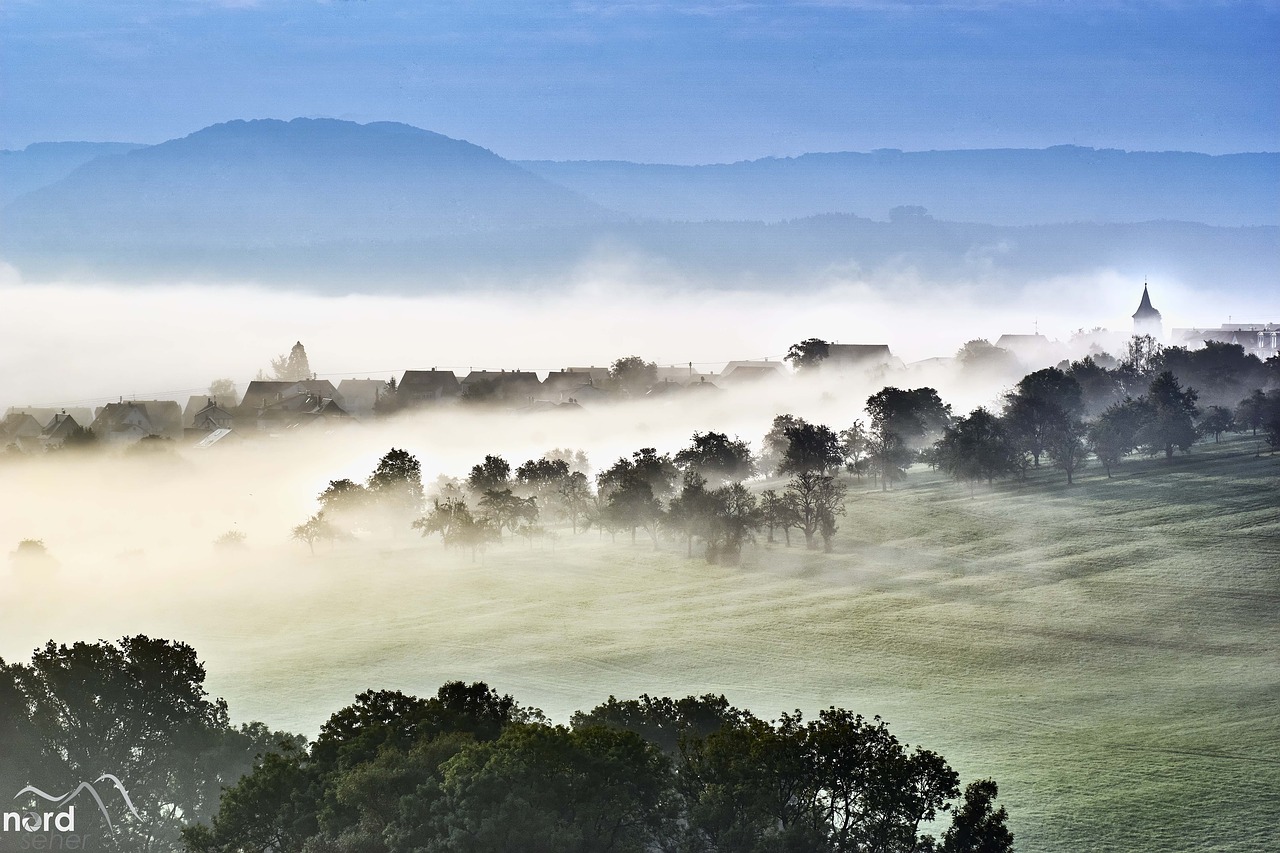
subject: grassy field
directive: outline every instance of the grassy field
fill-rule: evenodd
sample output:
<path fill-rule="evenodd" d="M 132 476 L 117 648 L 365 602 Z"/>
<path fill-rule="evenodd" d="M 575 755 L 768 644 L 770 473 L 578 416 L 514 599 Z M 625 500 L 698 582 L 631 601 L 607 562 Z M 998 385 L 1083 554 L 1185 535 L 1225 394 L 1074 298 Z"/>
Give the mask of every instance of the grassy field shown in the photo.
<path fill-rule="evenodd" d="M 685 559 L 681 550 L 610 544 L 594 533 L 528 546 L 511 542 L 476 563 L 411 536 L 385 547 L 344 547 L 306 558 L 305 549 L 270 546 L 209 571 L 174 571 L 171 565 L 81 577 L 71 601 L 23 610 L 5 638 L 107 636 L 143 631 L 190 641 L 208 662 L 210 692 L 228 698 L 234 715 L 314 734 L 325 717 L 369 686 L 430 694 L 446 678 L 482 679 L 559 720 L 608 696 L 718 692 L 764 716 L 835 705 L 886 718 L 900 738 L 940 751 L 966 778 L 995 777 L 1022 851 L 1238 851 L 1275 849 L 1280 798 L 1280 456 L 1255 456 L 1256 441 L 1236 438 L 1174 460 L 1133 461 L 1109 481 L 1094 468 L 1068 489 L 1057 472 L 1039 471 L 1029 482 L 969 490 L 919 468 L 893 493 L 854 483 L 833 556 L 760 543 L 733 569 Z M 148 590 L 132 604 L 118 595 L 122 587 Z M 119 602 L 107 610 L 95 604 L 109 594 Z"/>

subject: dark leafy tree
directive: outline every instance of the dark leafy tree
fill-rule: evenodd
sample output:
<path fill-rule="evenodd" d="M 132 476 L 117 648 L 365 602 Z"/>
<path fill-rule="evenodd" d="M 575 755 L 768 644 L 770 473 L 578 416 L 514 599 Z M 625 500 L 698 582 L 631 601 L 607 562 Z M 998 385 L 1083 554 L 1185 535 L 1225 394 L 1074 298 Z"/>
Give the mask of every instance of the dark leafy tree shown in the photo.
<path fill-rule="evenodd" d="M 609 372 L 610 383 L 616 389 L 629 396 L 636 397 L 642 396 L 657 382 L 657 366 L 652 362 L 647 362 L 638 356 L 633 355 L 616 360 L 611 366 Z"/>
<path fill-rule="evenodd" d="M 1198 409 L 1196 405 L 1197 393 L 1194 389 L 1184 389 L 1172 373 L 1165 370 L 1152 381 L 1145 399 L 1147 417 L 1138 432 L 1138 439 L 1151 456 L 1163 451 L 1167 460 L 1172 460 L 1175 448 L 1186 451 L 1193 445 L 1198 435 L 1195 425 Z"/>
<path fill-rule="evenodd" d="M 1051 433 L 1061 435 L 1066 431 L 1066 424 L 1079 419 L 1083 410 L 1083 396 L 1079 383 L 1058 368 L 1046 368 L 1026 375 L 1005 398 L 1004 419 L 1014 446 L 1031 455 L 1037 468 Z"/>
<path fill-rule="evenodd" d="M 723 695 L 706 694 L 698 697 L 690 696 L 675 700 L 664 697 L 651 697 L 646 694 L 637 699 L 621 701 L 612 696 L 605 702 L 588 712 L 574 712 L 570 724 L 576 729 L 594 726 L 620 729 L 636 733 L 656 745 L 669 757 L 675 759 L 679 757 L 682 743 L 690 739 L 702 739 L 725 728 L 740 725 L 749 718 L 750 714 L 733 707 Z"/>
<path fill-rule="evenodd" d="M 740 439 L 729 439 L 726 434 L 710 431 L 706 433 L 694 432 L 690 446 L 676 453 L 673 459 L 675 466 L 683 471 L 696 473 L 703 478 L 713 487 L 746 479 L 755 474 L 755 463 L 748 444 Z"/>
<path fill-rule="evenodd" d="M 943 835 L 942 843 L 938 849 L 939 853 L 1013 853 L 1013 836 L 1007 827 L 1007 812 L 1003 807 L 995 808 L 993 803 L 999 789 L 995 781 L 987 779 L 971 783 L 965 789 L 963 802 L 954 813 L 951 824 Z"/>
<path fill-rule="evenodd" d="M 1159 369 L 1163 348 L 1151 335 L 1136 335 L 1131 337 L 1114 375 L 1119 380 L 1126 395 L 1134 395 L 1140 393 L 1147 388 Z"/>
<path fill-rule="evenodd" d="M 936 444 L 935 458 L 940 469 L 959 482 L 968 482 L 972 496 L 974 483 L 984 480 L 990 485 L 995 479 L 1004 477 L 1018 468 L 1015 459 L 1017 453 L 1010 441 L 1002 421 L 984 408 L 979 407 L 947 428 Z"/>
<path fill-rule="evenodd" d="M 795 474 L 809 472 L 825 474 L 839 470 L 844 461 L 844 455 L 839 436 L 827 426 L 801 421 L 783 430 L 788 443 L 777 468 L 777 474 Z"/>
<path fill-rule="evenodd" d="M 1071 362 L 1064 372 L 1066 376 L 1076 381 L 1081 390 L 1081 415 L 1087 418 L 1094 418 L 1110 406 L 1122 401 L 1124 396 L 1122 384 L 1113 371 L 1102 365 L 1091 355 L 1080 360 Z"/>
<path fill-rule="evenodd" d="M 540 725 L 512 725 L 495 741 L 468 745 L 444 766 L 439 799 L 432 810 L 434 836 L 448 840 L 447 845 L 431 845 L 426 849 L 478 853 L 525 850 L 591 853 L 608 850 L 639 853 L 668 846 L 675 831 L 676 801 L 670 762 L 657 747 L 632 732 L 600 727 L 573 729 Z"/>
<path fill-rule="evenodd" d="M 975 375 L 984 378 L 996 378 L 1016 375 L 1019 369 L 1019 362 L 1014 354 L 1003 348 L 995 346 L 985 339 L 975 339 L 965 343 L 956 354 L 956 359 L 965 374 Z"/>
<path fill-rule="evenodd" d="M 1242 344 L 1205 340 L 1201 347 L 1194 350 L 1183 347 L 1167 347 L 1160 353 L 1159 370 L 1172 372 L 1183 386 L 1197 388 L 1202 397 L 1200 401 L 1223 406 L 1233 406 L 1244 396 L 1248 389 L 1262 385 L 1266 382 L 1266 367 L 1256 355 L 1246 353 Z"/>
<path fill-rule="evenodd" d="M 380 460 L 366 482 L 366 487 L 374 502 L 379 508 L 398 517 L 416 517 L 421 511 L 424 500 L 424 491 L 421 479 L 421 467 L 418 459 L 405 450 L 392 448 Z"/>
<path fill-rule="evenodd" d="M 839 433 L 840 447 L 846 471 L 855 475 L 860 481 L 867 472 L 869 467 L 869 460 L 867 456 L 869 441 L 869 434 L 866 426 L 861 420 L 855 420 L 851 426 Z"/>
<path fill-rule="evenodd" d="M 625 457 L 618 459 L 611 467 L 597 475 L 597 485 L 603 498 L 608 499 L 611 492 L 629 480 L 639 480 L 647 485 L 655 499 L 664 500 L 672 494 L 679 471 L 668 454 L 658 454 L 655 448 L 643 448 L 634 452 L 629 459 Z"/>
<path fill-rule="evenodd" d="M 939 437 L 951 419 L 950 406 L 942 402 L 934 388 L 924 388 L 905 390 L 894 387 L 887 387 L 868 398 L 866 407 L 870 420 L 868 435 L 868 457 L 881 482 L 881 490 L 887 490 L 891 483 L 905 475 L 906 468 L 914 461 L 919 450 Z"/>
<path fill-rule="evenodd" d="M 630 530 L 631 544 L 635 544 L 637 529 L 644 529 L 650 537 L 655 551 L 659 547 L 658 533 L 663 514 L 662 504 L 655 496 L 648 480 L 634 470 L 615 481 L 611 481 L 607 489 L 602 482 L 601 491 L 604 502 L 601 512 L 601 521 L 611 530 Z"/>
<path fill-rule="evenodd" d="M 0 690 L 16 703 L 0 705 L 0 729 L 16 729 L 26 747 L 35 749 L 42 763 L 22 784 L 34 784 L 47 791 L 70 791 L 82 781 L 92 783 L 108 772 L 123 781 L 140 818 L 127 814 L 113 820 L 114 831 L 103 825 L 96 842 L 113 851 L 174 850 L 185 822 L 208 819 L 217 805 L 221 790 L 254 768 L 256 757 L 278 747 L 279 742 L 298 743 L 291 736 L 271 732 L 261 725 L 231 728 L 224 701 L 210 699 L 204 688 L 205 668 L 189 645 L 138 635 L 117 641 L 46 646 L 34 652 L 30 665 L 0 665 Z M 93 809 L 77 809 L 77 831 L 98 835 L 98 817 Z M 6 743 L 5 765 L 12 760 Z"/>
<path fill-rule="evenodd" d="M 510 482 L 511 468 L 510 463 L 500 456 L 486 455 L 483 462 L 472 467 L 466 482 L 467 489 L 474 495 L 478 496 L 487 491 L 509 488 Z"/>
<path fill-rule="evenodd" d="M 818 338 L 809 338 L 798 343 L 791 345 L 785 358 L 798 371 L 811 370 L 820 366 L 829 356 L 829 342 Z"/>

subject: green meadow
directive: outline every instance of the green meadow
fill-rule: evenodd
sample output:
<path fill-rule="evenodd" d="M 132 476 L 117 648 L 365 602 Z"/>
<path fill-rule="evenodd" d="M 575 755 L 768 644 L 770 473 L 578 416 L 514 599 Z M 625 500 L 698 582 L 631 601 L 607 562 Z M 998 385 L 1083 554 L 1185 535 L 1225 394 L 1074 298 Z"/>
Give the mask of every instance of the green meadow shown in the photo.
<path fill-rule="evenodd" d="M 718 693 L 762 716 L 834 705 L 885 718 L 900 738 L 941 752 L 966 779 L 995 778 L 1021 851 L 1238 851 L 1276 849 L 1280 809 L 1280 456 L 1258 454 L 1258 441 L 1237 437 L 1173 460 L 1129 460 L 1110 481 L 1095 466 L 1068 489 L 1060 473 L 1044 467 L 1027 480 L 968 489 L 918 465 L 894 492 L 853 480 L 834 555 L 759 541 L 736 567 L 710 566 L 673 543 L 655 553 L 643 535 L 636 545 L 591 533 L 494 547 L 476 561 L 409 534 L 389 545 L 318 547 L 314 558 L 301 546 L 273 545 L 199 576 L 152 571 L 145 603 L 114 605 L 110 617 L 92 618 L 93 584 L 116 593 L 136 580 L 105 576 L 86 585 L 76 624 L 103 637 L 144 631 L 193 643 L 208 664 L 210 692 L 227 697 L 236 720 L 259 719 L 313 736 L 324 719 L 366 687 L 430 694 L 446 679 L 483 680 L 562 721 L 612 695 Z M 40 630 L 59 630 L 48 616 Z"/>

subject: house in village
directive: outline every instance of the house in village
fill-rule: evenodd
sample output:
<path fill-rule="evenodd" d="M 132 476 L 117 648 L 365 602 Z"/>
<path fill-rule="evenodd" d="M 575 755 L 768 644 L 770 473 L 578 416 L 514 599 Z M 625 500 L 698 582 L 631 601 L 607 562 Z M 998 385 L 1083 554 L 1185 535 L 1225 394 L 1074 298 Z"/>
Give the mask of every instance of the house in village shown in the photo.
<path fill-rule="evenodd" d="M 358 379 L 342 379 L 336 388 L 344 403 L 344 407 L 349 414 L 358 419 L 369 419 L 373 417 L 386 388 L 386 382 L 378 379 Z"/>
<path fill-rule="evenodd" d="M 615 397 L 608 388 L 608 370 L 604 368 L 565 368 L 561 370 L 549 372 L 542 383 L 540 399 L 553 403 L 563 403 L 574 402 L 581 405 L 591 405 L 610 401 Z"/>
<path fill-rule="evenodd" d="M 1049 364 L 1060 360 L 1059 347 L 1045 336 L 1037 332 L 1032 334 L 1002 334 L 994 345 L 1011 353 L 1023 364 Z"/>
<path fill-rule="evenodd" d="M 239 431 L 277 433 L 287 430 L 295 430 L 327 425 L 331 426 L 336 422 L 349 423 L 352 419 L 339 400 L 324 395 L 324 391 L 337 392 L 328 381 L 307 380 L 299 383 L 288 383 L 289 387 L 279 391 L 271 389 L 271 395 L 264 395 L 261 388 L 251 398 L 247 391 L 245 398 L 255 405 L 241 404 L 233 414 L 233 428 Z"/>
<path fill-rule="evenodd" d="M 177 402 L 170 400 L 122 401 L 99 408 L 90 428 L 101 440 L 111 443 L 131 443 L 150 436 L 180 440 L 183 436 L 182 411 Z"/>
<path fill-rule="evenodd" d="M 309 393 L 317 398 L 335 400 L 339 406 L 344 406 L 345 402 L 343 397 L 329 380 L 308 379 L 293 381 L 257 380 L 251 381 L 240 402 L 240 408 L 250 407 L 255 409 L 290 398 Z"/>
<path fill-rule="evenodd" d="M 79 432 L 81 428 L 75 418 L 65 412 L 61 412 L 55 416 L 45 427 L 41 434 L 41 441 L 46 448 L 59 447 L 71 436 Z"/>
<path fill-rule="evenodd" d="M 73 417 L 77 423 L 83 426 L 92 422 L 94 418 L 94 413 L 92 409 L 85 407 L 50 407 L 14 406 L 8 408 L 5 413 L 6 417 L 11 414 L 29 414 L 38 422 L 42 429 L 50 423 L 58 414 L 67 414 Z"/>
<path fill-rule="evenodd" d="M 1265 360 L 1280 353 L 1280 324 L 1272 323 L 1248 323 L 1244 324 L 1226 323 L 1214 328 L 1173 329 L 1171 335 L 1173 344 L 1190 348 L 1199 348 L 1209 341 L 1241 345 L 1245 351 Z"/>
<path fill-rule="evenodd" d="M 782 363 L 765 360 L 742 360 L 738 361 L 730 361 L 720 373 L 719 383 L 727 387 L 754 383 L 766 380 L 774 380 L 788 376 L 788 372 Z"/>
<path fill-rule="evenodd" d="M 409 370 L 404 373 L 396 389 L 396 408 L 400 410 L 414 409 L 425 406 L 435 406 L 454 402 L 463 394 L 462 386 L 453 371 L 432 369 L 430 370 Z"/>
<path fill-rule="evenodd" d="M 0 423 L 0 451 L 12 450 L 23 452 L 28 452 L 40 446 L 43 428 L 39 421 L 31 415 L 25 412 L 16 412 L 11 410 Z"/>
<path fill-rule="evenodd" d="M 463 397 L 468 400 L 478 402 L 496 402 L 518 407 L 527 405 L 539 398 L 543 386 L 536 373 L 518 370 L 506 371 L 473 370 L 460 381 Z"/>
<path fill-rule="evenodd" d="M 887 344 L 847 344 L 831 343 L 827 345 L 828 355 L 821 361 L 820 368 L 824 373 L 834 373 L 838 375 L 876 373 L 903 367 L 903 362 L 893 354 Z"/>

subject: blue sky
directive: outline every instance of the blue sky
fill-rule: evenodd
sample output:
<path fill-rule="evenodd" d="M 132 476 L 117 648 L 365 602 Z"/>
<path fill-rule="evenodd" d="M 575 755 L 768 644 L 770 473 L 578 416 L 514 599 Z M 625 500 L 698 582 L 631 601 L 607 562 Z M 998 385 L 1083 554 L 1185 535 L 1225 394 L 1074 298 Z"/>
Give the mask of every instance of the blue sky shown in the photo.
<path fill-rule="evenodd" d="M 327 116 L 363 121 L 397 120 L 469 140 L 509 157 L 699 163 L 837 150 L 1036 147 L 1065 143 L 1130 149 L 1222 152 L 1280 150 L 1280 8 L 1277 2 L 904 2 L 833 0 L 822 2 L 538 2 L 475 0 L 6 0 L 0 8 L 0 148 L 47 140 L 111 140 L 157 142 L 233 118 Z"/>

